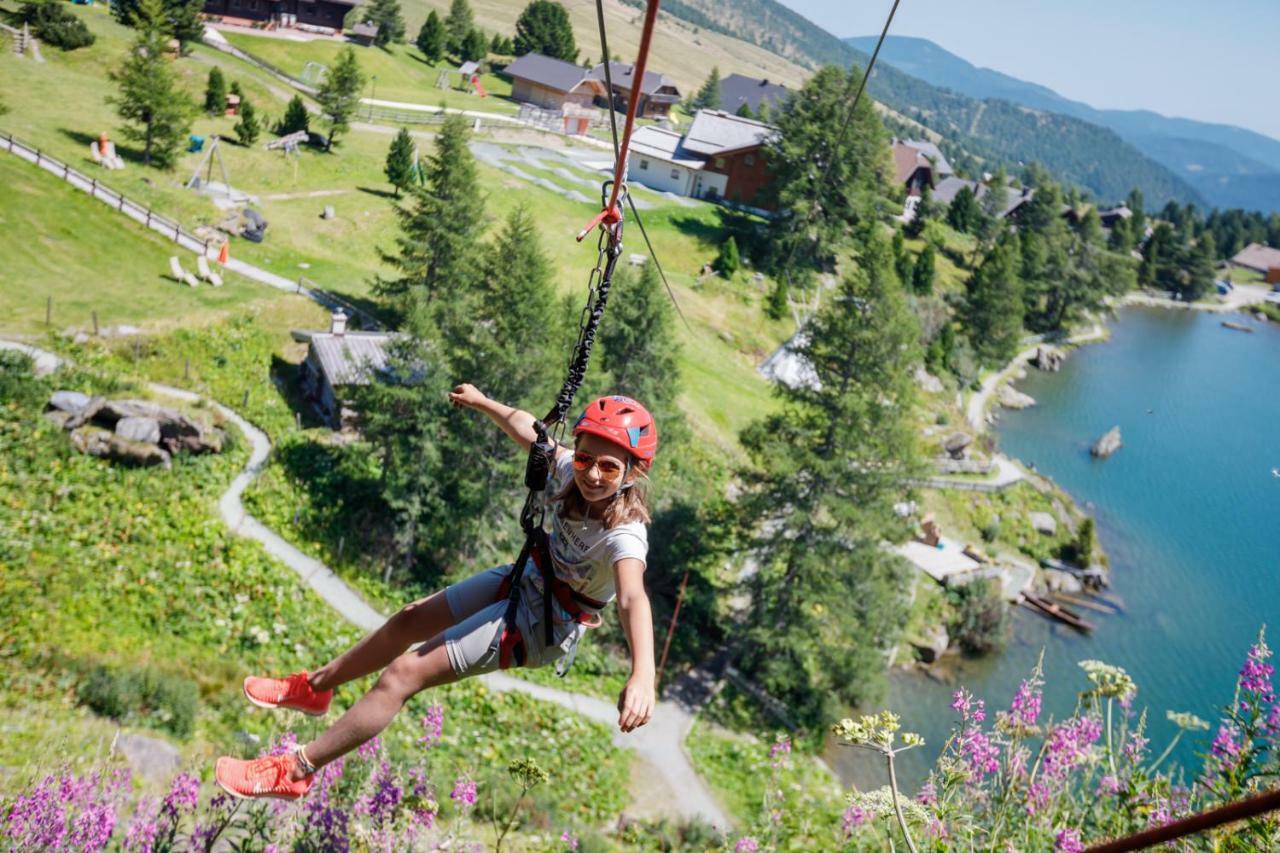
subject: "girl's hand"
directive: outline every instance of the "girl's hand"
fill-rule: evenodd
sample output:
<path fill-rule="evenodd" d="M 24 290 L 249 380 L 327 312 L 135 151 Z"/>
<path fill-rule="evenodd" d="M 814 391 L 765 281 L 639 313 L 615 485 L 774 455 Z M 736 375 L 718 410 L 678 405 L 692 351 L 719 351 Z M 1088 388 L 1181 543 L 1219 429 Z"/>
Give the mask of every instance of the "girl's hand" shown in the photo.
<path fill-rule="evenodd" d="M 448 395 L 450 401 L 456 408 L 474 408 L 487 400 L 486 395 L 468 382 L 456 386 Z"/>
<path fill-rule="evenodd" d="M 618 703 L 619 716 L 619 727 L 622 732 L 627 733 L 646 724 L 651 718 L 655 702 L 655 689 L 653 676 L 632 675 L 620 695 Z"/>

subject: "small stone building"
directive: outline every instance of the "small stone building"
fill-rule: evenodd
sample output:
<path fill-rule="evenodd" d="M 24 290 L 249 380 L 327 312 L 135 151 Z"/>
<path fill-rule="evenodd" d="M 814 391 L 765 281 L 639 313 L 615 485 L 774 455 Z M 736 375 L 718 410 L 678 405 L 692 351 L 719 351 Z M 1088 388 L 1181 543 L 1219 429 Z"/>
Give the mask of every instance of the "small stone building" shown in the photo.
<path fill-rule="evenodd" d="M 386 367 L 389 345 L 395 336 L 385 332 L 346 331 L 346 314 L 340 309 L 332 315 L 331 328 L 326 332 L 294 332 L 295 339 L 308 341 L 310 345 L 306 358 L 300 367 L 300 382 L 305 395 L 322 419 L 334 430 L 350 426 L 354 412 L 349 406 L 349 388 L 369 384 L 373 375 Z"/>

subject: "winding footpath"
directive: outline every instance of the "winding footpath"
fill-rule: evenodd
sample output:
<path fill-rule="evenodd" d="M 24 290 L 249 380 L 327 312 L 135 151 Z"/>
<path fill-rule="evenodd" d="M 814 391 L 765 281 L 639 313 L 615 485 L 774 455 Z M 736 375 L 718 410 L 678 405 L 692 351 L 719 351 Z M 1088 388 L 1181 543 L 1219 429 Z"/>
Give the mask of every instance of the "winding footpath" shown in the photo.
<path fill-rule="evenodd" d="M 267 552 L 287 565 L 304 583 L 349 622 L 368 633 L 382 625 L 386 617 L 369 605 L 324 563 L 306 555 L 246 511 L 241 496 L 268 463 L 271 446 L 268 436 L 232 409 L 189 391 L 157 383 L 146 383 L 152 392 L 190 403 L 203 399 L 242 432 L 251 445 L 250 459 L 218 501 L 221 518 L 233 533 L 259 541 Z M 663 803 L 641 804 L 644 809 L 679 819 L 702 819 L 725 831 L 734 825 L 693 766 L 683 744 L 694 722 L 696 710 L 678 701 L 658 701 L 651 723 L 627 735 L 614 731 L 613 744 L 635 750 L 645 758 L 648 771 L 658 776 L 664 790 Z M 551 702 L 615 729 L 618 721 L 618 708 L 602 699 L 570 693 L 497 672 L 480 677 L 487 687 L 498 692 L 518 691 L 542 701 Z M 34 359 L 38 376 L 51 372 L 64 362 L 55 354 L 17 342 L 0 340 L 0 348 L 22 351 Z"/>

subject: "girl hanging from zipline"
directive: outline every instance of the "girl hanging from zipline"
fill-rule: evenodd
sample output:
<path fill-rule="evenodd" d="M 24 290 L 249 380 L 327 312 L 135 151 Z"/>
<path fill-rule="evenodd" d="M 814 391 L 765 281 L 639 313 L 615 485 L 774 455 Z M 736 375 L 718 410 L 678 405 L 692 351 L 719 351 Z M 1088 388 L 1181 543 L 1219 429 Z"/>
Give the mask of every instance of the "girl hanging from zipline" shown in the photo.
<path fill-rule="evenodd" d="M 510 666 L 544 666 L 560 660 L 570 665 L 585 630 L 600 623 L 600 612 L 615 595 L 632 658 L 631 675 L 618 700 L 619 728 L 626 733 L 649 722 L 656 700 L 651 610 L 643 582 L 647 549 L 645 476 L 657 451 L 658 437 L 653 418 L 643 406 L 627 397 L 609 396 L 591 402 L 573 428 L 574 449 L 556 445 L 550 471 L 551 531 L 539 544 L 532 535 L 521 556 L 530 554 L 521 572 L 511 565 L 490 569 L 408 605 L 350 649 L 312 673 L 304 671 L 282 678 L 246 677 L 245 697 L 260 708 L 287 708 L 318 716 L 327 713 L 335 687 L 381 670 L 377 683 L 320 736 L 287 754 L 246 761 L 222 756 L 214 769 L 217 783 L 233 796 L 295 799 L 307 795 L 317 770 L 381 733 L 411 696 L 423 690 Z M 470 384 L 461 384 L 448 395 L 455 406 L 480 410 L 526 451 L 537 438 L 534 416 L 490 399 Z M 545 578 L 550 579 L 551 596 L 544 599 Z"/>

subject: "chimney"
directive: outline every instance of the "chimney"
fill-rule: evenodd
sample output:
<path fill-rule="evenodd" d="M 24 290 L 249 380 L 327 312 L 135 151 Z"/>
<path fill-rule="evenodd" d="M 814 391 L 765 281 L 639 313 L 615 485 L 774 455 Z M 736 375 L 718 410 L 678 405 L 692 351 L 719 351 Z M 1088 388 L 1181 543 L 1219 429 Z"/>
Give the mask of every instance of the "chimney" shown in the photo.
<path fill-rule="evenodd" d="M 336 336 L 343 336 L 345 332 L 345 328 L 347 323 L 347 316 L 340 307 L 331 317 L 331 324 L 330 333 Z"/>

